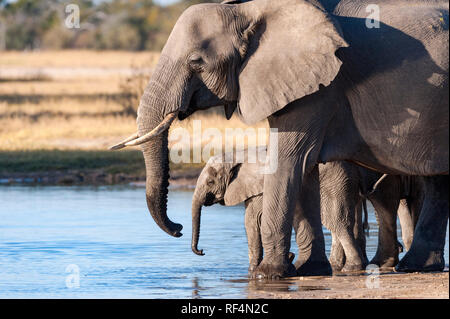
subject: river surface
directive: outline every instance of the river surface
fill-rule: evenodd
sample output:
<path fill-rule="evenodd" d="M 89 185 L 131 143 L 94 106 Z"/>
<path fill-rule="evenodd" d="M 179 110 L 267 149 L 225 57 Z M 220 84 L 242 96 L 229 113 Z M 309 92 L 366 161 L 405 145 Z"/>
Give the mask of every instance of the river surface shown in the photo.
<path fill-rule="evenodd" d="M 130 186 L 74 187 L 46 186 L 5 186 L 0 188 L 0 298 L 247 298 L 255 287 L 246 280 L 248 263 L 247 246 L 244 225 L 244 206 L 226 207 L 217 205 L 203 209 L 201 237 L 199 247 L 204 249 L 206 256 L 196 256 L 190 250 L 191 218 L 190 212 L 192 191 L 170 190 L 169 195 L 169 218 L 184 225 L 182 238 L 174 238 L 167 235 L 158 228 L 147 211 L 143 188 Z M 372 207 L 369 203 L 370 236 L 368 240 L 367 251 L 369 259 L 374 255 L 377 243 L 377 226 Z M 324 229 L 328 255 L 331 242 L 330 232 Z M 448 265 L 448 235 L 445 259 Z M 291 251 L 296 252 L 296 247 L 294 242 Z M 258 285 L 258 289 L 264 289 L 264 285 Z"/>

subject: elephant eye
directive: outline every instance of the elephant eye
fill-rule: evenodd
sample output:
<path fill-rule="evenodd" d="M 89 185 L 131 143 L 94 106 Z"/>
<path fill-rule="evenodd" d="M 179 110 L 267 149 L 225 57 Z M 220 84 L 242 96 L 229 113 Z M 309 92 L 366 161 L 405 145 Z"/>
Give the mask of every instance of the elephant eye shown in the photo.
<path fill-rule="evenodd" d="M 192 63 L 202 63 L 203 61 L 202 57 L 200 56 L 202 55 L 196 54 L 192 54 L 191 56 L 190 54 L 189 61 Z"/>
<path fill-rule="evenodd" d="M 203 58 L 199 55 L 198 54 L 194 54 L 189 57 L 189 63 L 192 69 L 197 72 L 201 72 L 203 67 L 204 62 Z"/>

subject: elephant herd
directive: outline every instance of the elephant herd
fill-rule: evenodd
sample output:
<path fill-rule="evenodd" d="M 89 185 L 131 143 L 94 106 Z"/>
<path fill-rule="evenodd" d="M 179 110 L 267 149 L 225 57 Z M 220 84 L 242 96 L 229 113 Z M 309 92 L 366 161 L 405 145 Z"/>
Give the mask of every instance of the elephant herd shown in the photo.
<path fill-rule="evenodd" d="M 149 212 L 159 227 L 171 236 L 180 237 L 183 226 L 170 220 L 167 213 L 169 167 L 168 130 L 174 119 L 183 120 L 195 112 L 223 105 L 227 120 L 236 113 L 245 124 L 253 124 L 265 119 L 276 134 L 278 143 L 268 145 L 269 153 L 277 159 L 276 173 L 265 175 L 259 186 L 263 195 L 246 199 L 252 258 L 252 276 L 276 278 L 298 274 L 330 275 L 331 267 L 356 270 L 367 263 L 364 253 L 359 214 L 353 214 L 353 208 L 359 211 L 359 192 L 372 202 L 377 212 L 380 229 L 380 242 L 373 262 L 390 266 L 396 264 L 399 246 L 393 234 L 396 210 L 410 219 L 404 226 L 413 236 L 406 240 L 409 250 L 396 266 L 399 271 L 443 270 L 444 264 L 443 253 L 448 220 L 449 96 L 449 27 L 448 2 L 444 0 L 240 0 L 194 5 L 185 10 L 176 22 L 140 101 L 137 119 L 137 132 L 111 149 L 140 145 L 146 165 L 146 199 Z M 330 264 L 325 252 L 321 215 L 333 233 L 333 252 Z M 294 268 L 290 252 L 292 228 L 295 229 L 300 252 Z"/>
<path fill-rule="evenodd" d="M 384 175 L 344 161 L 319 164 L 318 180 L 320 187 L 320 210 L 323 225 L 331 231 L 332 243 L 329 260 L 333 271 L 352 271 L 363 270 L 369 263 L 366 255 L 365 234 L 367 227 L 367 210 L 365 203 L 366 198 L 373 204 L 379 225 L 379 238 L 377 251 L 370 263 L 382 268 L 395 267 L 399 261 L 398 257 L 403 248 L 397 239 L 397 215 L 402 228 L 402 238 L 406 250 L 410 248 L 421 207 L 425 196 L 429 196 L 423 178 L 415 176 Z M 266 148 L 256 150 L 259 161 L 249 162 L 248 150 L 211 157 L 199 176 L 192 200 L 192 251 L 198 255 L 203 255 L 203 250 L 198 249 L 201 211 L 202 206 L 210 206 L 217 203 L 228 206 L 245 203 L 245 227 L 248 241 L 249 273 L 253 272 L 262 260 L 263 254 L 260 225 L 262 212 Z M 307 272 L 304 267 L 313 252 L 309 248 L 311 243 L 305 230 L 308 225 L 304 217 L 305 202 L 309 200 L 307 196 L 299 196 L 295 208 L 293 222 L 299 254 L 294 266 L 298 275 L 314 275 L 314 269 L 310 266 Z M 226 161 L 234 156 L 242 161 Z M 363 210 L 366 219 L 363 223 Z M 294 258 L 292 253 L 290 260 Z"/>

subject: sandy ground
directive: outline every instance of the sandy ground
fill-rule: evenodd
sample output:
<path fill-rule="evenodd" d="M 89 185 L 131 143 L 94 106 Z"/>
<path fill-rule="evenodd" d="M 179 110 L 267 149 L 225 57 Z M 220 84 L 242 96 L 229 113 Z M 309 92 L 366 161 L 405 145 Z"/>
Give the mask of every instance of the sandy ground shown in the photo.
<path fill-rule="evenodd" d="M 335 275 L 331 277 L 295 277 L 276 282 L 250 281 L 248 285 L 249 289 L 248 298 L 275 298 L 280 299 L 284 298 L 293 299 L 336 299 L 340 298 L 353 299 L 416 299 L 420 298 L 431 299 L 449 299 L 449 274 L 448 269 L 446 271 L 437 273 L 396 273 L 392 271 L 383 271 L 378 275 L 365 273 L 365 274 L 358 273 L 343 275 Z"/>

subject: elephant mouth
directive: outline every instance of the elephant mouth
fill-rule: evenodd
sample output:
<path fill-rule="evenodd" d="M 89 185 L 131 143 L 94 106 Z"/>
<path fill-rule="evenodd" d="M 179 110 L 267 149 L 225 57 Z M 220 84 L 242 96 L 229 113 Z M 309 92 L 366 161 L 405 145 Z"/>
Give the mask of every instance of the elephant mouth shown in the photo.
<path fill-rule="evenodd" d="M 215 197 L 214 194 L 209 192 L 210 193 L 207 193 L 205 197 L 204 206 L 211 206 L 218 202 Z"/>
<path fill-rule="evenodd" d="M 200 83 L 200 87 L 193 92 L 187 107 L 186 110 L 179 110 L 178 117 L 179 120 L 183 120 L 185 119 L 197 111 L 202 110 L 206 110 L 210 108 L 219 106 L 223 105 L 237 103 L 234 101 L 229 101 L 219 97 L 210 90 L 204 83 Z"/>
<path fill-rule="evenodd" d="M 178 120 L 182 121 L 183 120 L 187 118 L 195 112 L 196 110 L 189 105 L 189 106 L 186 111 L 179 111 L 178 116 Z"/>

